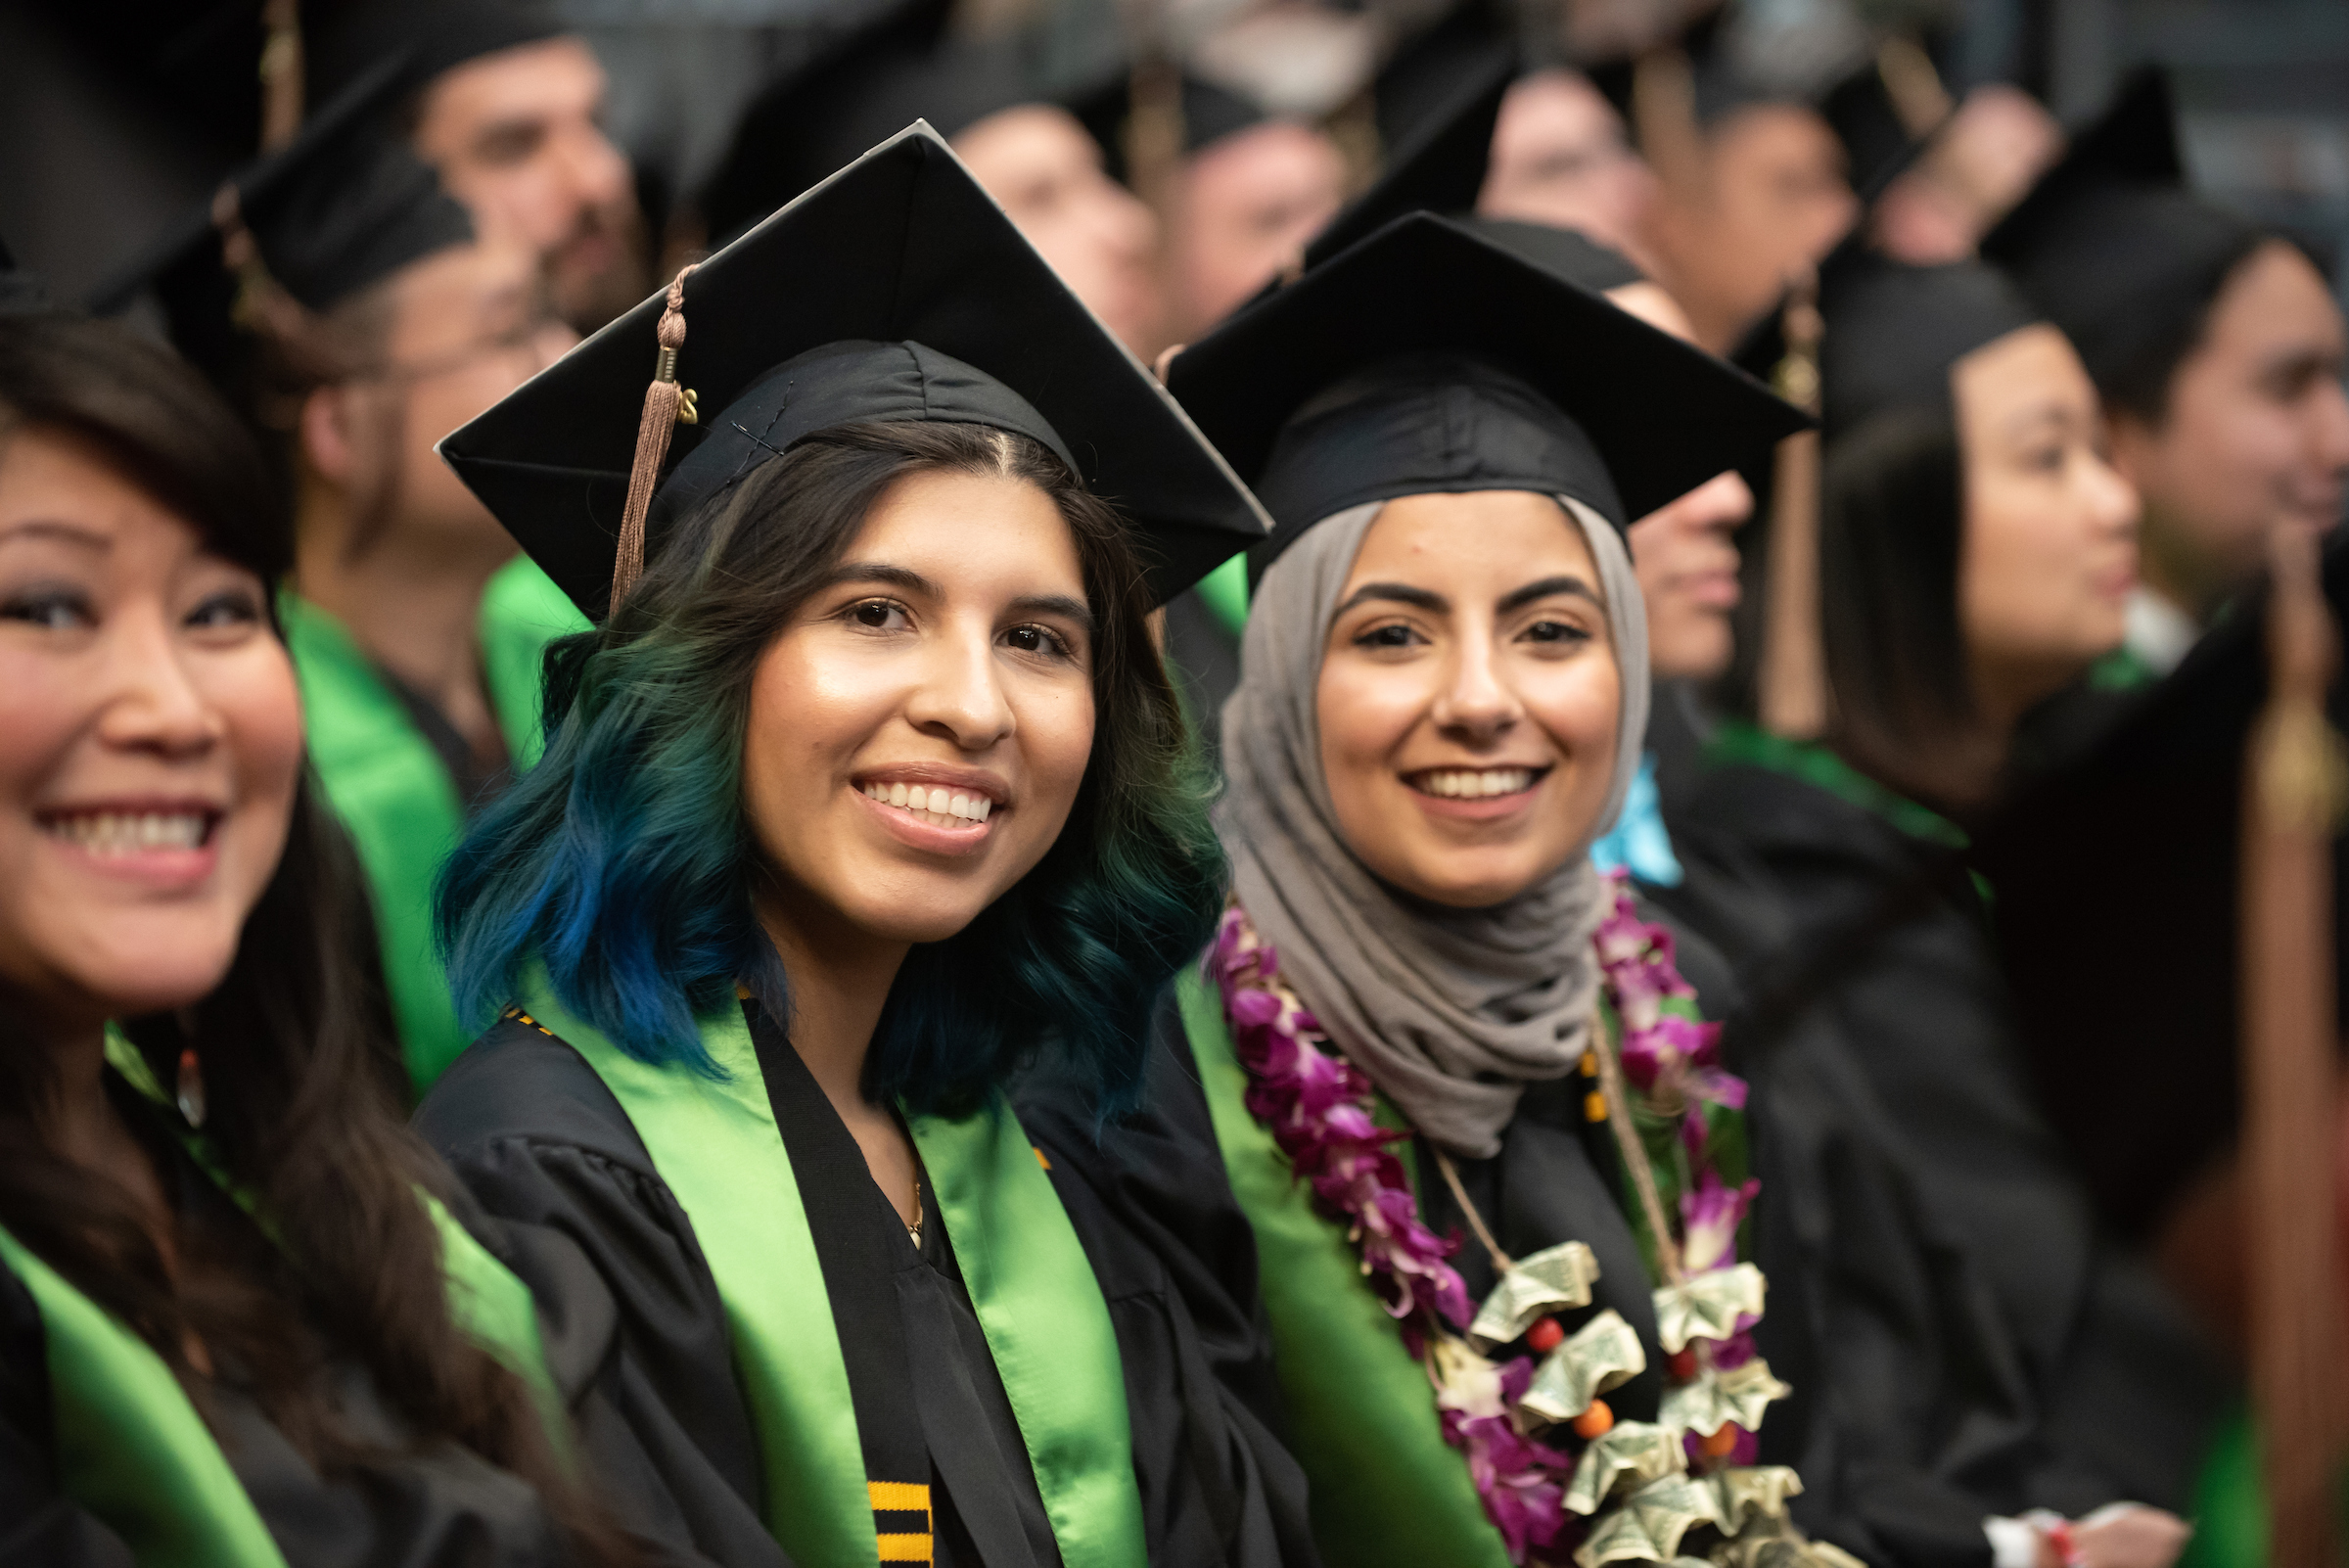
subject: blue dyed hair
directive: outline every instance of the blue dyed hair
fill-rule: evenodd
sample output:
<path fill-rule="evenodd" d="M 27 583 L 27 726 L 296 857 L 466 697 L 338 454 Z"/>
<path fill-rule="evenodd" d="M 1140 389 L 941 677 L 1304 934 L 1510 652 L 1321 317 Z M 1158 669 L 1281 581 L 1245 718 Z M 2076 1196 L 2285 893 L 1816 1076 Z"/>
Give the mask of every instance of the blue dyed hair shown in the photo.
<path fill-rule="evenodd" d="M 867 1057 L 865 1090 L 919 1112 L 965 1112 L 1039 1048 L 1057 1050 L 1106 1117 L 1139 1097 L 1150 1012 L 1174 973 L 1210 938 L 1224 889 L 1225 861 L 1207 819 L 1208 786 L 1145 621 L 1148 604 L 1130 541 L 1114 513 L 1036 441 L 975 425 L 905 423 L 842 428 L 801 444 L 679 520 L 626 602 L 604 627 L 564 639 L 547 656 L 544 759 L 484 813 L 440 874 L 438 928 L 460 1012 L 484 1021 L 516 994 L 526 967 L 540 961 L 557 1000 L 637 1059 L 713 1071 L 695 1022 L 734 1003 L 739 983 L 787 1019 L 788 982 L 753 911 L 753 885 L 766 872 L 740 802 L 752 674 L 770 641 L 842 557 L 872 506 L 894 481 L 923 470 L 1006 476 L 1036 484 L 1071 525 L 1095 619 L 1093 750 L 1062 835 L 1033 870 L 952 939 L 913 947 L 893 988 Z"/>

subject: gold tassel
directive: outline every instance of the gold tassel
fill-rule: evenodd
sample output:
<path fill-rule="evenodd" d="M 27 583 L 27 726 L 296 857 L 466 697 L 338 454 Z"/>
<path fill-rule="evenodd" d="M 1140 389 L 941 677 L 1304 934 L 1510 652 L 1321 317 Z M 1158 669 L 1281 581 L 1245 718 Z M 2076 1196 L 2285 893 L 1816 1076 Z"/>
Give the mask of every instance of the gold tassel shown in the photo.
<path fill-rule="evenodd" d="M 671 280 L 657 330 L 660 348 L 654 381 L 648 386 L 618 544 L 610 607 L 616 613 L 641 576 L 644 563 L 644 529 L 649 506 L 676 424 L 698 422 L 693 392 L 680 387 L 675 376 L 678 351 L 685 339 L 684 282 L 695 266 L 689 263 Z"/>
<path fill-rule="evenodd" d="M 1819 554 L 1820 437 L 1816 431 L 1803 431 L 1780 441 L 1776 454 L 1769 543 L 1766 613 L 1757 696 L 1761 725 L 1772 733 L 1794 740 L 1815 740 L 1828 728 L 1829 705 L 1820 623 Z M 1794 288 L 1781 314 L 1786 350 L 1773 378 L 1779 395 L 1817 417 L 1821 403 L 1818 351 L 1822 326 L 1816 302 L 1816 280 L 1807 278 Z"/>
<path fill-rule="evenodd" d="M 2336 1062 L 2332 847 L 2342 802 L 2341 740 L 2325 718 L 2324 702 L 2335 657 L 2335 632 L 2322 592 L 2315 535 L 2287 525 L 2271 541 L 2270 695 L 2247 745 L 2240 898 L 2243 1155 L 2250 1200 L 2250 1392 L 2258 1421 L 2271 1520 L 2271 1562 L 2334 1563 L 2336 1485 L 2343 1428 L 2341 1277 L 2336 1261 L 2335 1132 L 2339 1109 Z"/>

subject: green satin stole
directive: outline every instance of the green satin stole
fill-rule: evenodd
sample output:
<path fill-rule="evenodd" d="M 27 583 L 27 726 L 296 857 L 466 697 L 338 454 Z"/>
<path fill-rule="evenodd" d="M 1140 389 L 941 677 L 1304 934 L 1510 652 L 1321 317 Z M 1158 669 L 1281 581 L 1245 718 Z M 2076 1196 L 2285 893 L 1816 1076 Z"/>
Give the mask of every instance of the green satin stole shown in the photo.
<path fill-rule="evenodd" d="M 735 1006 L 702 1023 L 701 1043 L 725 1076 L 714 1080 L 682 1066 L 654 1067 L 629 1056 L 552 1000 L 542 980 L 529 988 L 525 1010 L 587 1060 L 621 1103 L 663 1178 L 688 1217 L 726 1310 L 737 1374 L 761 1449 L 766 1527 L 802 1568 L 871 1568 L 879 1548 L 849 1380 L 813 1241 L 745 1020 Z M 906 1119 L 1020 1430 L 1067 1568 L 1136 1568 L 1147 1559 L 1120 1352 L 1099 1284 L 1036 1151 L 1001 1095 L 968 1119 Z"/>
<path fill-rule="evenodd" d="M 166 1362 L 131 1329 L 73 1286 L 5 1229 L 0 1229 L 0 1263 L 26 1287 L 42 1319 L 61 1484 L 65 1494 L 122 1540 L 142 1568 L 286 1568 L 286 1562 L 217 1443 Z M 421 1195 L 439 1232 L 451 1315 L 470 1339 L 525 1380 L 561 1452 L 570 1453 L 569 1432 L 560 1398 L 546 1365 L 533 1300 L 525 1286 L 428 1195 Z M 108 1061 L 142 1096 L 162 1103 L 162 1090 L 135 1047 L 110 1029 Z M 201 1137 L 183 1137 L 191 1157 L 250 1211 Z"/>
<path fill-rule="evenodd" d="M 419 1097 L 473 1038 L 457 1017 L 434 942 L 431 894 L 440 864 L 460 840 L 465 825 L 462 804 L 438 754 L 344 626 L 327 613 L 288 592 L 280 597 L 280 611 L 302 697 L 309 754 L 330 806 L 350 834 L 369 885 L 390 995 L 411 1083 Z M 484 683 L 516 767 L 534 762 L 542 744 L 539 711 L 541 655 L 550 640 L 589 624 L 535 565 L 523 557 L 496 573 L 484 592 L 478 633 Z"/>
<path fill-rule="evenodd" d="M 1228 1177 L 1257 1236 L 1262 1293 L 1273 1334 L 1275 1362 L 1290 1415 L 1291 1448 L 1309 1476 L 1312 1525 L 1325 1562 L 1350 1568 L 1509 1567 L 1506 1545 L 1487 1517 L 1461 1453 L 1445 1441 L 1429 1377 L 1407 1352 L 1396 1321 L 1363 1281 L 1359 1256 L 1343 1226 L 1313 1210 L 1312 1191 L 1245 1103 L 1248 1076 L 1238 1061 L 1218 990 L 1192 968 L 1177 977 L 1177 996 Z"/>

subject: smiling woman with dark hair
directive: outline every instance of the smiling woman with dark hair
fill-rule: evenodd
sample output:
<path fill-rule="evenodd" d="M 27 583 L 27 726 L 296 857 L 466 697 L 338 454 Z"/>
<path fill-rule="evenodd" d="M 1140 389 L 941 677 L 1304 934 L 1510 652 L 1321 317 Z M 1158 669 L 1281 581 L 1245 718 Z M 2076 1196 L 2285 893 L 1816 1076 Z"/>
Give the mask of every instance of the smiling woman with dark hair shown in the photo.
<path fill-rule="evenodd" d="M 731 1564 L 925 1561 L 995 1568 L 1307 1563 L 1301 1481 L 1272 1434 L 1245 1225 L 1224 1188 L 1196 1179 L 1204 1138 L 1145 1103 L 1149 1011 L 1212 928 L 1224 874 L 1176 702 L 1146 631 L 1147 609 L 1257 530 L 1251 498 L 925 128 L 902 134 L 671 286 L 665 309 L 644 308 L 443 444 L 454 464 L 600 623 L 549 658 L 545 760 L 490 810 L 444 873 L 441 909 L 461 1004 L 498 1021 L 428 1097 L 419 1119 L 484 1205 L 523 1231 L 572 1242 L 620 1305 L 583 1428 L 624 1516 L 663 1545 Z M 568 499 L 621 500 L 616 449 L 640 397 L 648 407 L 617 559 Z M 671 367 L 700 379 L 702 432 L 665 479 L 658 470 Z M 887 298 L 845 284 L 777 312 L 778 279 L 892 277 Z M 1112 1181 L 1090 1181 L 1069 1157 L 1105 1140 L 1136 1152 Z"/>
<path fill-rule="evenodd" d="M 184 364 L 118 328 L 52 315 L 0 318 L 0 1560 L 232 1563 L 236 1565 L 625 1560 L 560 1458 L 533 1397 L 555 1392 L 530 1295 L 426 1193 L 451 1194 L 446 1173 L 400 1125 L 392 1102 L 394 1064 L 355 867 L 307 772 L 294 670 L 269 597 L 292 547 L 258 454 L 227 409 Z"/>

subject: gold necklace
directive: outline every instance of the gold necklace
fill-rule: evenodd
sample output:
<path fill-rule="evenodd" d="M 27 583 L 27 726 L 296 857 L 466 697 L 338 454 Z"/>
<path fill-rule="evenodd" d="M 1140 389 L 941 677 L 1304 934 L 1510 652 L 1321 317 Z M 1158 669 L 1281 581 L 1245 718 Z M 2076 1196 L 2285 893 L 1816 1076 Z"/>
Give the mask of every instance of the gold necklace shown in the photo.
<path fill-rule="evenodd" d="M 913 1176 L 913 1209 L 915 1218 L 909 1222 L 904 1222 L 906 1230 L 913 1246 L 918 1252 L 922 1246 L 923 1232 L 922 1184 L 918 1165 Z"/>

